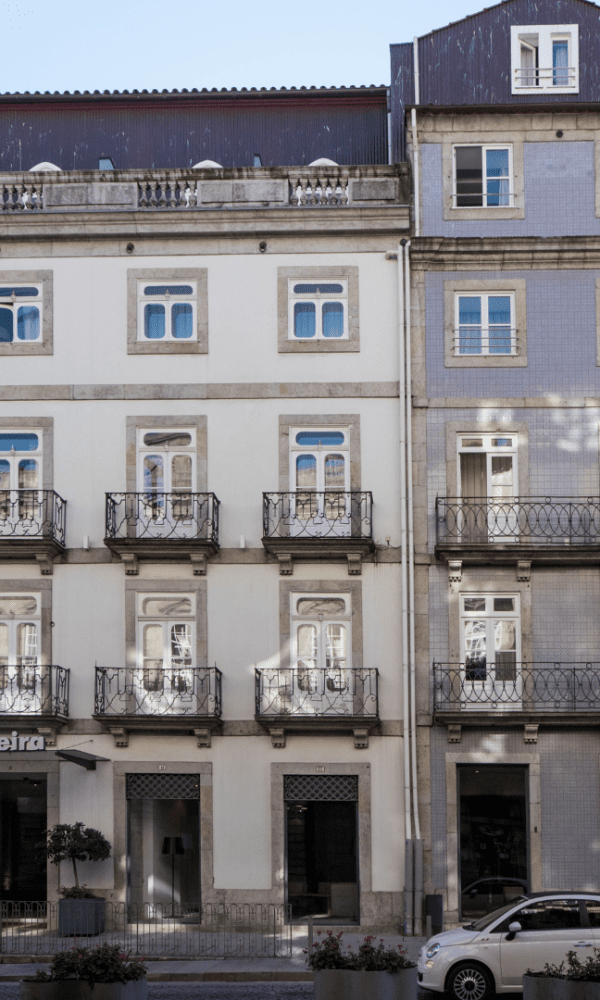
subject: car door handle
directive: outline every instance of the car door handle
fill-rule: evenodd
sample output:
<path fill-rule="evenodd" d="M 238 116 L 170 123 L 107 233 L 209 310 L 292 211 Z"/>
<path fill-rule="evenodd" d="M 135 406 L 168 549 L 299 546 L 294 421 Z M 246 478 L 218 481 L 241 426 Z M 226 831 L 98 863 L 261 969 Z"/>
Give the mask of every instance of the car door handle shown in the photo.
<path fill-rule="evenodd" d="M 593 946 L 593 942 L 582 941 L 578 941 L 573 944 L 577 947 L 591 947 Z"/>

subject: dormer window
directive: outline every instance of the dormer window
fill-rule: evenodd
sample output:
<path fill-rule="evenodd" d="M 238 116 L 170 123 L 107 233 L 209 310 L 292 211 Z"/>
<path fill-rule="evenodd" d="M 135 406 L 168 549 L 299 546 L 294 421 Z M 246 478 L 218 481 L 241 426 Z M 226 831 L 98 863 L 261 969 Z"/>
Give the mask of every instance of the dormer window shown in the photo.
<path fill-rule="evenodd" d="M 578 24 L 559 25 L 511 26 L 512 94 L 549 92 L 556 93 L 577 93 L 579 89 L 578 42 Z"/>

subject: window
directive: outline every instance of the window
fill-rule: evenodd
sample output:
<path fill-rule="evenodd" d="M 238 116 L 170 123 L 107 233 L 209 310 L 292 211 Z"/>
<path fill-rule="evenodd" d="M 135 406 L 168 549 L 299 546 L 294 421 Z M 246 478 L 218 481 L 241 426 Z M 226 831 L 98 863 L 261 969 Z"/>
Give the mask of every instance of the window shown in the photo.
<path fill-rule="evenodd" d="M 41 468 L 42 460 L 42 436 L 41 432 L 2 430 L 0 434 L 0 535 L 3 528 L 10 528 L 11 534 L 16 522 L 31 522 L 44 517 L 43 505 L 40 501 L 38 491 L 42 482 Z"/>
<path fill-rule="evenodd" d="M 195 665 L 195 604 L 193 594 L 177 594 L 160 595 L 138 595 L 138 622 L 137 647 L 138 669 L 136 683 L 141 685 L 145 692 L 156 695 L 160 699 L 164 697 L 182 699 L 191 698 L 194 690 L 192 671 Z"/>
<path fill-rule="evenodd" d="M 454 189 L 453 208 L 482 207 L 492 208 L 513 206 L 512 163 L 512 146 L 462 145 L 454 147 Z"/>
<path fill-rule="evenodd" d="M 509 922 L 518 921 L 521 925 L 523 931 L 555 931 L 581 928 L 580 902 L 577 898 L 563 899 L 537 900 L 523 906 L 518 912 L 512 915 Z"/>
<path fill-rule="evenodd" d="M 208 349 L 207 270 L 200 268 L 162 269 L 128 269 L 128 354 L 169 353 L 206 353 Z"/>
<path fill-rule="evenodd" d="M 40 658 L 41 602 L 39 594 L 2 594 L 0 598 L 0 712 L 26 712 L 35 710 L 36 703 L 40 701 L 42 680 L 39 668 Z"/>
<path fill-rule="evenodd" d="M 526 279 L 503 279 L 488 278 L 476 280 L 444 280 L 444 363 L 446 367 L 525 367 L 527 363 L 527 334 Z"/>
<path fill-rule="evenodd" d="M 289 337 L 293 339 L 313 339 L 348 338 L 347 309 L 347 281 L 298 281 L 289 279 Z"/>
<path fill-rule="evenodd" d="M 138 429 L 138 492 L 143 493 L 144 531 L 151 531 L 153 526 L 157 528 L 159 536 L 163 534 L 162 526 L 177 521 L 181 529 L 188 520 L 191 532 L 195 532 L 192 494 L 196 477 L 196 428 L 154 428 Z"/>
<path fill-rule="evenodd" d="M 359 351 L 358 328 L 358 268 L 354 266 L 344 267 L 278 268 L 278 312 L 279 352 L 328 351 Z"/>
<path fill-rule="evenodd" d="M 305 711 L 309 702 L 312 711 L 325 711 L 334 705 L 337 714 L 353 714 L 354 704 L 351 668 L 351 630 L 350 595 L 292 593 L 291 598 L 292 661 L 297 670 L 296 684 L 291 685 L 291 695 Z"/>
<path fill-rule="evenodd" d="M 579 89 L 578 70 L 578 24 L 558 25 L 511 26 L 512 93 L 538 93 L 545 90 L 555 93 L 577 93 Z"/>
<path fill-rule="evenodd" d="M 351 534 L 350 488 L 350 457 L 349 432 L 346 428 L 290 428 L 290 489 L 295 495 L 295 521 L 300 531 L 304 531 L 307 521 L 320 522 L 319 534 L 337 535 Z"/>
<path fill-rule="evenodd" d="M 520 708 L 522 696 L 520 644 L 520 615 L 519 596 L 515 594 L 463 594 L 460 599 L 461 691 L 465 706 L 471 709 L 495 707 Z"/>
<path fill-rule="evenodd" d="M 456 313 L 454 347 L 455 355 L 511 355 L 516 353 L 516 332 L 514 324 L 514 294 L 501 295 L 493 294 L 457 294 L 455 306 Z"/>
<path fill-rule="evenodd" d="M 51 354 L 53 349 L 52 324 L 52 271 L 2 271 L 0 275 L 0 355 Z"/>

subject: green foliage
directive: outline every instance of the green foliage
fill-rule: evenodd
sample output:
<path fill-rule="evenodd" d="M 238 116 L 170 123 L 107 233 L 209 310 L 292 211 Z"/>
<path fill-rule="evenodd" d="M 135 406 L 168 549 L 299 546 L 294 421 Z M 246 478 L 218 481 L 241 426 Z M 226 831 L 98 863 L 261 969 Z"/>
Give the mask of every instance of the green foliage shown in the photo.
<path fill-rule="evenodd" d="M 86 899 L 93 899 L 98 898 L 84 885 L 80 886 L 59 886 L 59 892 L 62 898 L 79 900 Z"/>
<path fill-rule="evenodd" d="M 72 862 L 75 881 L 75 888 L 80 889 L 76 861 L 100 861 L 105 860 L 110 856 L 111 846 L 109 842 L 100 831 L 87 827 L 80 821 L 73 824 L 57 824 L 47 832 L 44 844 L 48 859 L 55 865 L 68 860 Z M 87 896 L 71 896 L 66 898 L 90 898 L 89 892 Z"/>
<path fill-rule="evenodd" d="M 557 965 L 545 964 L 543 971 L 534 972 L 528 969 L 526 975 L 541 978 L 554 978 L 573 981 L 600 982 L 600 949 L 594 949 L 593 955 L 587 957 L 585 961 L 581 962 L 576 952 L 572 951 L 567 952 L 567 961 L 566 966 L 564 960 Z"/>
<path fill-rule="evenodd" d="M 148 972 L 141 959 L 130 959 L 129 954 L 121 951 L 119 945 L 104 944 L 94 949 L 74 947 L 70 950 L 56 953 L 53 958 L 48 972 L 40 972 L 32 977 L 27 977 L 26 981 L 40 982 L 61 981 L 72 979 L 85 980 L 90 984 L 99 983 L 123 983 L 144 978 Z"/>
<path fill-rule="evenodd" d="M 336 934 L 329 930 L 323 938 L 318 931 L 318 940 L 313 946 L 312 953 L 307 956 L 307 963 L 312 970 L 335 969 L 342 969 L 354 971 L 379 971 L 392 973 L 415 967 L 415 963 L 408 959 L 400 944 L 395 948 L 385 948 L 382 938 L 375 947 L 375 937 L 371 935 L 365 937 L 357 952 L 349 945 L 343 952 L 341 942 L 343 932 Z"/>

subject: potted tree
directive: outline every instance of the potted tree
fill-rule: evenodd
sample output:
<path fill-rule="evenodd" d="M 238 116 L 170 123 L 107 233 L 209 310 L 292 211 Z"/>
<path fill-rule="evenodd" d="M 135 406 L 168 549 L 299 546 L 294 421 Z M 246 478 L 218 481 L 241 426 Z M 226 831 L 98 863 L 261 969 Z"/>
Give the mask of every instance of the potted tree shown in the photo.
<path fill-rule="evenodd" d="M 309 967 L 314 970 L 314 1000 L 417 1000 L 417 973 L 416 964 L 408 959 L 400 944 L 395 948 L 385 948 L 382 938 L 376 947 L 374 936 L 366 936 L 356 952 L 349 946 L 344 950 L 341 945 L 342 933 L 336 935 L 330 931 L 317 941 L 307 959 Z"/>
<path fill-rule="evenodd" d="M 61 886 L 59 892 L 63 898 L 58 901 L 59 935 L 96 935 L 103 932 L 105 920 L 105 899 L 96 897 L 84 886 L 80 885 L 76 861 L 91 861 L 95 862 L 105 860 L 110 856 L 111 846 L 109 842 L 100 831 L 86 826 L 81 821 L 73 824 L 56 824 L 47 834 L 45 845 L 47 856 L 51 863 L 58 865 L 62 862 L 68 861 L 72 862 L 75 885 L 70 887 Z"/>
<path fill-rule="evenodd" d="M 595 949 L 593 955 L 589 956 L 582 962 L 575 951 L 568 951 L 566 960 L 556 965 L 546 964 L 542 971 L 527 970 L 523 978 L 523 1000 L 600 1000 L 600 950 Z"/>
<path fill-rule="evenodd" d="M 147 1000 L 147 970 L 141 959 L 130 959 L 128 954 L 123 953 L 118 945 L 104 944 L 94 949 L 76 947 L 68 951 L 59 952 L 53 957 L 49 971 L 43 971 L 20 981 L 20 1000 Z"/>

